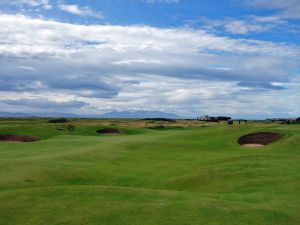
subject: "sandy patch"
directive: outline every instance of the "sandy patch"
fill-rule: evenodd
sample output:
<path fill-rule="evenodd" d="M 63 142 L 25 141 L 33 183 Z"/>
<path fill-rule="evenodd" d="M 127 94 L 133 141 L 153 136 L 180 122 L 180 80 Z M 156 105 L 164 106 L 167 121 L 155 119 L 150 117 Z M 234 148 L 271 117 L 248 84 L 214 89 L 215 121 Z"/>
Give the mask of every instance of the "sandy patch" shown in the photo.
<path fill-rule="evenodd" d="M 245 144 L 242 146 L 253 148 L 262 147 L 266 145 L 258 144 Z"/>
<path fill-rule="evenodd" d="M 40 138 L 35 136 L 23 135 L 6 134 L 0 134 L 0 142 L 34 142 L 40 140 Z"/>
<path fill-rule="evenodd" d="M 283 137 L 283 135 L 279 133 L 269 132 L 257 132 L 255 133 L 251 133 L 243 136 L 238 139 L 238 143 L 241 145 L 249 147 L 261 147 L 277 141 Z"/>

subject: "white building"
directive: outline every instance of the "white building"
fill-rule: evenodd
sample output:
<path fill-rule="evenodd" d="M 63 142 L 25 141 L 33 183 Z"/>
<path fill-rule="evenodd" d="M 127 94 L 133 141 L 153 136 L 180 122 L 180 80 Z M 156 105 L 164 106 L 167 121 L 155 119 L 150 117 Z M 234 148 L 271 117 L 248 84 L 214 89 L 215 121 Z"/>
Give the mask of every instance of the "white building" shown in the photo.
<path fill-rule="evenodd" d="M 211 120 L 211 117 L 207 115 L 203 115 L 205 116 L 198 117 L 197 120 L 203 121 L 207 121 Z"/>

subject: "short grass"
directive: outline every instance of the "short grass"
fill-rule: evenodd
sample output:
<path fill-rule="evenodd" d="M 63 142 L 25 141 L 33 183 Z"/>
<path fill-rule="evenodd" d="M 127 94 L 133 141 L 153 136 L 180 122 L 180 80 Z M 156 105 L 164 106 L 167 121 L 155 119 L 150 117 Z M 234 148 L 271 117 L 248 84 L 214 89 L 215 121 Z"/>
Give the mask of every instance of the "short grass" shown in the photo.
<path fill-rule="evenodd" d="M 133 120 L 73 120 L 65 124 L 48 124 L 46 120 L 0 120 L 0 133 L 30 134 L 40 136 L 43 140 L 32 143 L 0 143 L 0 225 L 90 225 L 197 225 L 201 224 L 230 225 L 258 225 L 279 224 L 300 225 L 300 126 L 256 123 L 230 127 L 225 124 L 204 126 L 196 122 L 179 121 L 175 124 L 157 123 L 166 125 L 167 129 L 149 129 L 144 127 L 153 126 L 153 122 Z M 273 144 L 257 149 L 250 149 L 238 145 L 237 140 L 239 136 L 256 131 L 273 131 L 285 134 L 285 138 Z M 114 135 L 97 135 L 96 130 L 103 127 L 118 127 L 122 134 Z M 69 129 L 68 124 L 76 125 L 76 129 Z"/>

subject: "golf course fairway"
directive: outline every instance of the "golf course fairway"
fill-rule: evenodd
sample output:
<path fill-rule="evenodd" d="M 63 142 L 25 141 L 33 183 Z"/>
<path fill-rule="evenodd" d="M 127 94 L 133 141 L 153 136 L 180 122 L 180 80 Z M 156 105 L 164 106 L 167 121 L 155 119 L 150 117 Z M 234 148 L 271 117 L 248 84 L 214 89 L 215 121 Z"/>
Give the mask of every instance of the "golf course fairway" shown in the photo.
<path fill-rule="evenodd" d="M 251 122 L 246 125 L 238 125 L 214 124 L 206 126 L 174 126 L 149 129 L 138 121 L 78 120 L 64 124 L 48 124 L 46 120 L 35 119 L 29 120 L 0 120 L 0 134 L 34 135 L 42 139 L 34 142 L 0 142 L 0 225 L 161 225 L 272 225 L 277 224 L 300 225 L 300 125 L 284 125 L 273 123 Z M 253 132 L 274 132 L 282 134 L 282 138 L 276 142 L 257 148 L 249 148 L 241 145 L 236 141 L 242 136 Z M 119 128 L 120 133 L 112 134 L 99 134 L 95 131 L 105 127 Z"/>

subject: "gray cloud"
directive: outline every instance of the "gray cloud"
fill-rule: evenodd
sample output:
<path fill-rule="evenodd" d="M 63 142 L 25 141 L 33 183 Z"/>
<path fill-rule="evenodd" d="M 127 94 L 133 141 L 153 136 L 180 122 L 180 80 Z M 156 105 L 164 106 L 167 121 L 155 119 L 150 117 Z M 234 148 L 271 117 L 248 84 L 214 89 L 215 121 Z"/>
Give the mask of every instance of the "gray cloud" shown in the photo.
<path fill-rule="evenodd" d="M 270 35 L 280 35 L 281 38 L 286 37 L 285 41 L 289 42 L 289 38 L 291 35 L 295 36 L 300 34 L 300 26 L 294 23 L 290 18 L 286 17 L 281 14 L 277 12 L 273 12 L 273 14 L 264 16 L 250 15 L 238 17 L 230 17 L 219 19 L 211 19 L 204 17 L 197 18 L 192 20 L 185 21 L 191 26 L 200 26 L 201 28 L 216 34 L 222 35 L 227 34 L 232 34 L 246 37 L 250 35 L 264 33 Z"/>
<path fill-rule="evenodd" d="M 278 10 L 278 15 L 284 18 L 300 19 L 300 2 L 297 0 L 246 0 L 246 3 L 248 6 L 257 7 L 268 9 L 273 9 Z"/>
<path fill-rule="evenodd" d="M 287 88 L 280 86 L 271 84 L 271 83 L 252 82 L 240 82 L 239 81 L 238 86 L 244 87 L 248 87 L 252 89 L 254 89 L 254 91 L 258 91 L 259 89 L 266 90 L 264 89 L 269 90 L 278 90 L 278 91 L 282 90 L 286 90 Z"/>
<path fill-rule="evenodd" d="M 61 102 L 49 101 L 48 99 L 44 99 L 40 98 L 42 99 L 10 99 L 0 100 L 0 103 L 9 104 L 7 105 L 17 106 L 22 108 L 22 106 L 30 107 L 34 108 L 51 110 L 58 111 L 56 110 L 61 111 L 73 109 L 79 109 L 85 106 L 87 106 L 87 103 L 80 101 L 73 101 Z"/>

